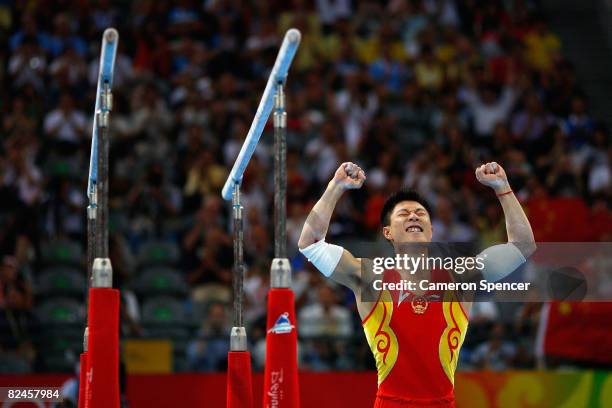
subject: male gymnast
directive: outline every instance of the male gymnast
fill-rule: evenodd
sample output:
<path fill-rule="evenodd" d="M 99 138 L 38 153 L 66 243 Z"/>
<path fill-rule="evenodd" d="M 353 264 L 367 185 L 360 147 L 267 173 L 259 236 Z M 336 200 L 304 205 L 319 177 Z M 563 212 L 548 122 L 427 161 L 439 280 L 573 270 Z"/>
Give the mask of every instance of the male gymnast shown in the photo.
<path fill-rule="evenodd" d="M 299 249 L 317 269 L 327 277 L 350 288 L 356 296 L 358 310 L 367 340 L 376 361 L 378 377 L 378 389 L 374 408 L 385 408 L 418 406 L 454 408 L 454 375 L 461 346 L 465 337 L 472 303 L 470 298 L 459 299 L 455 291 L 438 292 L 418 290 L 405 291 L 373 290 L 372 259 L 356 258 L 344 248 L 326 242 L 325 238 L 333 211 L 339 199 L 346 190 L 361 188 L 366 178 L 364 171 L 354 163 L 347 162 L 340 165 L 322 196 L 312 209 L 304 225 L 298 244 Z M 478 255 L 484 264 L 484 268 L 467 272 L 462 277 L 476 273 L 489 282 L 498 281 L 517 269 L 537 249 L 529 221 L 510 187 L 504 169 L 493 161 L 480 166 L 475 171 L 477 180 L 495 191 L 504 212 L 508 243 L 488 247 Z M 414 256 L 426 249 L 432 238 L 432 224 L 429 204 L 415 191 L 401 191 L 387 198 L 381 213 L 382 234 L 391 243 L 396 254 Z M 397 267 L 384 271 L 384 280 L 388 282 L 411 281 L 426 279 L 433 281 L 456 280 L 459 276 L 449 271 L 423 268 L 411 272 Z"/>

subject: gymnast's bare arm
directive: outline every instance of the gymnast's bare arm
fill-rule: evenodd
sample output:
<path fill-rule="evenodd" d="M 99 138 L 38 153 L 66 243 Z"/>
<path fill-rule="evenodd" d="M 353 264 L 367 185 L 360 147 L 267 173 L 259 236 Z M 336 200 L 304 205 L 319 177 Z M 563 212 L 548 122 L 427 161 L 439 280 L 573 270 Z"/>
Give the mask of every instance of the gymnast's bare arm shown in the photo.
<path fill-rule="evenodd" d="M 536 244 L 530 223 L 521 206 L 511 189 L 504 169 L 494 161 L 480 166 L 475 171 L 476 178 L 480 183 L 493 189 L 499 200 L 504 212 L 507 234 L 507 243 L 492 246 L 485 249 L 477 256 L 484 260 L 484 268 L 480 270 L 475 269 L 468 271 L 461 278 L 465 280 L 480 279 L 481 276 L 492 283 L 503 279 L 523 264 L 526 260 L 536 249 Z"/>
<path fill-rule="evenodd" d="M 317 242 L 325 239 L 332 214 L 338 201 L 346 190 L 361 188 L 366 178 L 364 171 L 354 163 L 346 162 L 340 165 L 322 196 L 312 209 L 303 227 L 298 244 L 299 249 L 304 249 Z M 340 260 L 330 276 L 333 280 L 350 288 L 357 294 L 362 281 L 361 273 L 362 259 L 356 258 L 344 248 Z"/>
<path fill-rule="evenodd" d="M 475 171 L 476 177 L 480 183 L 493 189 L 497 195 L 504 212 L 508 243 L 513 243 L 519 250 L 526 259 L 536 250 L 536 244 L 533 232 L 529 221 L 521 205 L 512 191 L 508 181 L 507 176 L 503 168 L 495 162 L 491 162 L 478 167 Z"/>

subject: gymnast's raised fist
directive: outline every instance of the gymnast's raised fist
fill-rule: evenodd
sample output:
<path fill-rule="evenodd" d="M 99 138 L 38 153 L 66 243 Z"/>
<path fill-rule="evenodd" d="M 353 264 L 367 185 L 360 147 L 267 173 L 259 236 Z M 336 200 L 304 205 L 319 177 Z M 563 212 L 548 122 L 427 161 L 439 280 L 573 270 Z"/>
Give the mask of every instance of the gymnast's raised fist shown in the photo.
<path fill-rule="evenodd" d="M 506 173 L 502 167 L 497 162 L 489 162 L 476 168 L 475 173 L 477 180 L 484 185 L 493 188 L 497 194 L 510 190 Z"/>
<path fill-rule="evenodd" d="M 365 172 L 361 168 L 355 164 L 350 162 L 346 162 L 341 164 L 339 168 L 336 171 L 332 180 L 338 186 L 345 190 L 352 189 L 359 189 L 363 184 L 366 178 Z"/>

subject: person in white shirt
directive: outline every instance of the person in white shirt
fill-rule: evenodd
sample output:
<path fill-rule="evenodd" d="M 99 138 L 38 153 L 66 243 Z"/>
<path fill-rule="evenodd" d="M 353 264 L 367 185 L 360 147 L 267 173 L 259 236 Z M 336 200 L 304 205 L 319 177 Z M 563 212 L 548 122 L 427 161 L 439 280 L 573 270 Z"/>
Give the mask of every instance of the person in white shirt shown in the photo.
<path fill-rule="evenodd" d="M 440 196 L 437 200 L 436 211 L 436 218 L 432 223 L 433 231 L 433 241 L 442 242 L 473 242 L 476 238 L 476 233 L 469 225 L 456 219 L 453 215 L 453 208 L 450 200 L 445 197 Z"/>
<path fill-rule="evenodd" d="M 353 333 L 353 329 L 350 311 L 345 307 L 337 304 L 335 291 L 331 286 L 323 284 L 318 289 L 318 302 L 305 307 L 299 312 L 298 319 L 298 325 L 301 336 L 305 337 L 328 336 L 349 336 Z"/>
<path fill-rule="evenodd" d="M 83 112 L 76 109 L 73 97 L 68 93 L 63 93 L 60 97 L 58 107 L 47 114 L 44 121 L 44 130 L 48 137 L 55 141 L 55 145 L 61 148 L 77 147 L 86 140 L 85 139 L 88 122 Z"/>
<path fill-rule="evenodd" d="M 492 85 L 482 86 L 478 93 L 472 89 L 467 89 L 463 96 L 464 101 L 468 106 L 472 113 L 474 118 L 474 129 L 477 135 L 481 137 L 485 137 L 491 135 L 496 124 L 507 120 L 511 112 L 517 97 L 516 91 L 510 87 L 504 87 L 499 97 Z"/>

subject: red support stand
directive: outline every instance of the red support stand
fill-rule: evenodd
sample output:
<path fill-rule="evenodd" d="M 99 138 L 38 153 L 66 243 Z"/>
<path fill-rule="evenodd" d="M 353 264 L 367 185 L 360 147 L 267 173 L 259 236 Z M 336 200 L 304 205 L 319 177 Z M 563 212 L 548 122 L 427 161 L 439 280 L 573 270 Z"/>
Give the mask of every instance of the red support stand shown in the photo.
<path fill-rule="evenodd" d="M 266 346 L 266 358 L 264 380 L 264 407 L 296 408 L 300 406 L 298 378 L 297 349 L 297 335 L 294 294 L 290 288 L 271 288 L 268 297 L 267 331 Z"/>
<path fill-rule="evenodd" d="M 250 352 L 246 351 L 229 351 L 228 356 L 227 389 L 227 408 L 253 408 L 253 402 L 251 360 Z"/>
<path fill-rule="evenodd" d="M 119 291 L 111 288 L 90 288 L 89 293 L 89 333 L 88 338 L 86 403 L 88 408 L 118 408 L 120 400 L 119 387 Z"/>

